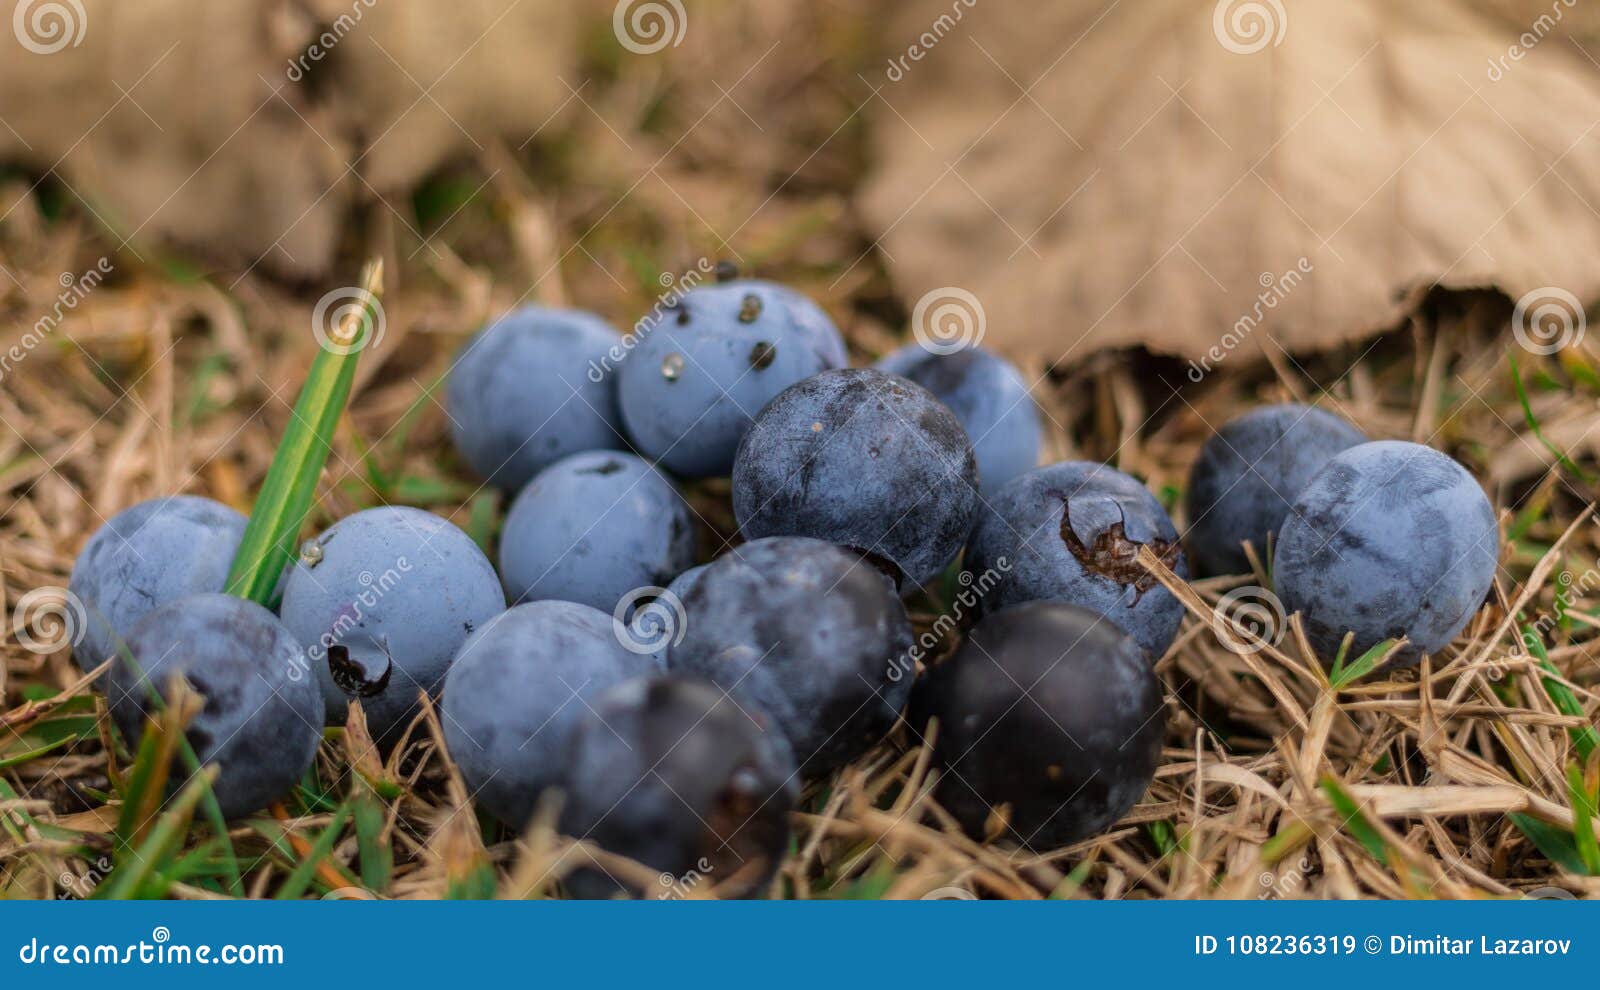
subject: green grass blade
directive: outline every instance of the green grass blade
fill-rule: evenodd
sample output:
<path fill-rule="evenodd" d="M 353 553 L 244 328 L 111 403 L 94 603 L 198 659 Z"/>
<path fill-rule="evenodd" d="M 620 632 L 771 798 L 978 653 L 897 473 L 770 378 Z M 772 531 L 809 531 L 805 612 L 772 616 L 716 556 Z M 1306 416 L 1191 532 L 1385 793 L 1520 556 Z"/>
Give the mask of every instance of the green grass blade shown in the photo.
<path fill-rule="evenodd" d="M 1532 409 L 1514 353 L 1508 351 L 1508 358 L 1516 393 L 1527 425 L 1537 440 L 1553 454 L 1559 464 L 1575 477 L 1586 482 L 1592 481 L 1589 475 L 1571 461 L 1567 454 L 1547 439 L 1537 418 Z"/>
<path fill-rule="evenodd" d="M 1544 644 L 1531 626 L 1524 624 L 1522 628 L 1524 643 L 1543 671 L 1552 676 L 1541 678 L 1547 694 L 1562 714 L 1580 718 L 1586 717 L 1583 704 L 1569 687 L 1559 679 L 1561 675 L 1549 658 Z M 1587 762 L 1600 746 L 1600 732 L 1592 723 L 1581 728 L 1570 729 L 1569 734 L 1580 759 Z"/>
<path fill-rule="evenodd" d="M 1341 819 L 1342 827 L 1361 843 L 1369 854 L 1380 863 L 1391 864 L 1392 858 L 1388 846 L 1382 836 L 1365 817 L 1355 799 L 1334 778 L 1324 777 L 1319 784 Z"/>
<path fill-rule="evenodd" d="M 1394 645 L 1396 640 L 1389 639 L 1376 644 L 1347 666 L 1342 666 L 1330 675 L 1331 686 L 1337 690 L 1349 685 L 1370 673 Z"/>
<path fill-rule="evenodd" d="M 298 899 L 310 885 L 320 864 L 329 856 L 340 837 L 350 813 L 350 803 L 340 805 L 326 829 L 320 834 L 306 855 L 302 858 L 274 896 L 279 900 L 289 900 Z"/>
<path fill-rule="evenodd" d="M 352 313 L 329 335 L 337 348 L 324 347 L 315 358 L 296 403 L 293 416 L 269 468 L 229 574 L 226 592 L 269 606 L 280 575 L 293 556 L 295 541 L 312 505 L 317 482 L 329 456 L 334 431 L 351 393 L 361 342 L 375 339 L 374 329 L 381 318 L 378 301 L 382 274 L 381 262 L 373 262 L 363 271 L 360 314 Z"/>
<path fill-rule="evenodd" d="M 1560 828 L 1522 813 L 1512 813 L 1507 816 L 1513 823 L 1547 859 L 1576 875 L 1586 875 L 1587 869 L 1579 854 L 1573 835 Z"/>
<path fill-rule="evenodd" d="M 1577 854 L 1591 876 L 1600 876 L 1600 845 L 1595 836 L 1592 823 L 1596 815 L 1595 800 L 1585 783 L 1583 773 L 1578 764 L 1570 764 L 1567 771 L 1569 798 L 1574 814 L 1574 843 Z"/>

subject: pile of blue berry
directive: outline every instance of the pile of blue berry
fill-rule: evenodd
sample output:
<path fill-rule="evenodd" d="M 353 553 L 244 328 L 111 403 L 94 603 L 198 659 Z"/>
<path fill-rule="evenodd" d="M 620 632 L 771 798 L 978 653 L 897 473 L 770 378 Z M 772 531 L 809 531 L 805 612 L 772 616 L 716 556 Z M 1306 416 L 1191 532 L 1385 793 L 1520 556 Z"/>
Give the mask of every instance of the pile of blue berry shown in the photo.
<path fill-rule="evenodd" d="M 1142 797 L 1160 761 L 1166 708 L 1155 662 L 1176 642 L 1185 607 L 1148 565 L 1151 554 L 1176 576 L 1238 574 L 1270 561 L 1272 585 L 1323 657 L 1403 638 L 1397 664 L 1443 648 L 1463 630 L 1490 590 L 1499 550 L 1496 516 L 1474 478 L 1446 455 L 1411 443 L 1371 442 L 1337 415 L 1296 405 L 1257 408 L 1207 440 L 1189 479 L 1186 535 L 1142 482 L 1105 464 L 1068 461 L 1041 466 L 1040 415 L 1017 368 L 975 345 L 944 354 L 915 344 L 868 368 L 849 368 L 843 337 L 820 307 L 783 285 L 733 278 L 690 290 L 623 336 L 593 313 L 529 306 L 504 316 L 467 342 L 448 380 L 449 423 L 464 468 L 509 497 L 494 564 L 464 531 L 432 513 L 393 505 L 359 511 L 305 542 L 282 581 L 278 612 L 219 593 L 246 522 L 236 511 L 192 495 L 151 500 L 119 513 L 87 541 L 70 585 L 90 619 L 76 656 L 86 670 L 115 657 L 106 688 L 118 726 L 133 741 L 180 673 L 206 700 L 187 733 L 200 761 L 220 767 L 214 790 L 226 815 L 250 814 L 285 796 L 310 770 L 325 724 L 342 724 L 355 704 L 380 746 L 398 746 L 434 698 L 445 742 L 479 810 L 518 830 L 546 815 L 563 833 L 670 876 L 704 875 L 723 896 L 766 892 L 790 844 L 788 821 L 803 786 L 854 761 L 903 723 L 910 745 L 933 735 L 940 802 L 972 837 L 1053 849 L 1107 830 Z M 954 652 L 916 637 L 903 601 L 942 580 L 970 589 L 971 612 L 946 625 Z M 728 500 L 743 543 L 715 547 L 682 486 Z M 580 897 L 641 892 L 588 860 L 566 877 Z"/>

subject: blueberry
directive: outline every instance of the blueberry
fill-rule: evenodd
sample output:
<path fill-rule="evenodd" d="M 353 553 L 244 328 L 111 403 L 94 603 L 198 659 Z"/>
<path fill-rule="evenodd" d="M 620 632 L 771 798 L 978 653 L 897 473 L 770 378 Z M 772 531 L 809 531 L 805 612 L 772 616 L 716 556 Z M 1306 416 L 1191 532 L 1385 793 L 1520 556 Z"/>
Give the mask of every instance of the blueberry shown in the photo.
<path fill-rule="evenodd" d="M 201 711 L 189 725 L 186 736 L 201 764 L 217 764 L 220 772 L 213 789 L 224 816 L 233 817 L 259 810 L 290 792 L 311 766 L 323 731 L 323 705 L 315 683 L 304 673 L 300 644 L 278 618 L 259 604 L 217 593 L 203 593 L 170 601 L 148 612 L 126 632 L 126 646 L 135 663 L 122 656 L 113 666 L 106 686 L 110 710 L 123 735 L 136 746 L 146 719 L 160 712 L 151 691 L 167 699 L 172 676 L 180 673 L 205 700 Z"/>
<path fill-rule="evenodd" d="M 910 682 L 891 663 L 911 647 L 911 629 L 904 607 L 877 569 L 858 555 L 822 541 L 792 536 L 752 540 L 710 563 L 683 600 L 688 622 L 682 639 L 668 648 L 668 666 L 672 671 L 706 677 L 756 710 L 768 713 L 792 745 L 796 759 L 810 776 L 820 775 L 858 756 L 888 733 L 905 702 Z"/>
<path fill-rule="evenodd" d="M 978 606 L 985 614 L 1020 602 L 1056 599 L 1082 606 L 1111 619 L 1156 658 L 1174 641 L 1184 614 L 1183 605 L 1135 560 L 1140 546 L 1146 545 L 1182 578 L 1188 571 L 1171 518 L 1138 480 L 1105 465 L 1087 462 L 1059 462 L 1024 474 L 994 494 L 968 545 L 965 565 L 978 587 L 989 587 Z"/>
<path fill-rule="evenodd" d="M 1260 407 L 1231 420 L 1206 441 L 1190 472 L 1188 498 L 1189 528 L 1186 539 L 1192 564 L 1203 575 L 1248 573 L 1250 566 L 1241 544 L 1249 540 L 1264 563 L 1267 559 L 1269 535 L 1276 534 L 1290 510 L 1290 503 L 1315 473 L 1340 451 L 1367 441 L 1361 432 L 1341 418 L 1322 410 L 1293 403 Z"/>
<path fill-rule="evenodd" d="M 474 471 L 505 491 L 516 491 L 544 467 L 565 456 L 585 450 L 625 448 L 610 369 L 622 356 L 622 337 L 600 317 L 584 311 L 528 306 L 512 311 L 478 333 L 463 348 L 449 375 L 447 405 L 455 446 Z"/>
<path fill-rule="evenodd" d="M 245 517 L 227 506 L 203 497 L 182 495 L 145 500 L 114 515 L 92 534 L 75 561 L 68 590 L 83 605 L 84 629 L 74 651 L 75 661 L 87 672 L 117 652 L 117 642 L 141 617 L 160 606 L 192 594 L 222 591 L 246 525 Z"/>
<path fill-rule="evenodd" d="M 520 829 L 530 821 L 543 791 L 562 782 L 570 733 L 588 707 L 588 698 L 631 678 L 659 671 L 652 657 L 625 649 L 614 632 L 612 617 L 588 606 L 562 601 L 541 601 L 515 606 L 492 619 L 462 644 L 446 679 L 441 722 L 449 751 L 479 805 L 504 822 Z"/>
<path fill-rule="evenodd" d="M 624 856 L 660 873 L 660 881 L 636 893 L 668 899 L 715 888 L 719 897 L 748 897 L 762 893 L 779 866 L 788 844 L 787 816 L 798 795 L 797 776 L 787 742 L 774 730 L 765 730 L 711 683 L 691 678 L 662 676 L 630 680 L 602 694 L 573 733 L 561 827 L 566 834 L 587 839 L 609 853 Z M 580 897 L 610 897 L 622 891 L 607 872 L 587 868 L 570 878 L 569 888 Z"/>
<path fill-rule="evenodd" d="M 692 510 L 666 477 L 642 459 L 629 454 L 595 451 L 570 456 L 544 470 L 517 496 L 508 513 L 500 542 L 501 570 L 509 596 L 515 603 L 549 598 L 573 601 L 610 613 L 628 592 L 646 586 L 662 586 L 694 563 L 694 534 Z"/>
<path fill-rule="evenodd" d="M 771 291 L 788 304 L 795 323 L 825 362 L 826 367 L 835 368 L 847 367 L 849 363 L 845 342 L 836 325 L 823 309 L 804 293 L 776 283 L 753 279 L 738 283 L 760 290 Z"/>
<path fill-rule="evenodd" d="M 1038 411 L 1025 380 L 1012 364 L 983 348 L 971 347 L 951 353 L 935 353 L 918 344 L 910 344 L 885 357 L 875 366 L 880 370 L 905 377 L 926 389 L 953 411 L 972 443 L 982 490 L 991 493 L 1037 464 L 1042 440 Z"/>
<path fill-rule="evenodd" d="M 739 440 L 756 414 L 785 387 L 842 362 L 842 343 L 821 310 L 801 306 L 796 293 L 768 283 L 736 281 L 699 287 L 686 293 L 656 324 L 635 330 L 637 345 L 620 367 L 617 384 L 622 417 L 638 450 L 677 474 L 694 477 L 726 475 L 732 467 Z"/>
<path fill-rule="evenodd" d="M 1288 612 L 1300 611 L 1309 639 L 1325 661 L 1332 661 L 1347 630 L 1355 633 L 1349 660 L 1386 639 L 1406 637 L 1410 645 L 1390 663 L 1400 665 L 1418 662 L 1422 653 L 1435 653 L 1459 635 L 1484 602 L 1494 580 L 1500 540 L 1495 513 L 1479 485 L 1463 466 L 1436 450 L 1410 442 L 1380 441 L 1354 446 L 1337 455 L 1307 483 L 1295 500 L 1278 540 L 1273 569 L 1275 588 Z"/>
<path fill-rule="evenodd" d="M 1146 790 L 1158 765 L 1165 724 L 1161 686 L 1140 646 L 1095 612 L 1062 602 L 1033 602 L 1004 609 L 986 616 L 950 658 L 934 667 L 918 686 L 912 705 L 912 727 L 924 733 L 930 716 L 939 718 L 934 757 L 946 768 L 939 781 L 937 799 L 975 839 L 1001 834 L 1035 851 L 1058 848 L 1102 832 L 1124 816 Z"/>
<path fill-rule="evenodd" d="M 321 686 L 329 722 L 342 725 L 349 700 L 359 700 L 374 738 L 387 742 L 399 736 L 419 710 L 419 691 L 437 695 L 455 651 L 469 634 L 505 609 L 505 599 L 493 567 L 469 536 L 445 519 L 413 507 L 385 506 L 360 511 L 334 524 L 305 547 L 287 582 L 281 612 L 286 626 L 306 647 L 302 665 L 314 670 Z"/>
<path fill-rule="evenodd" d="M 692 567 L 682 572 L 667 585 L 666 591 L 681 603 L 700 580 L 709 565 L 705 564 Z"/>
<path fill-rule="evenodd" d="M 937 575 L 958 552 L 972 527 L 978 502 L 976 466 L 972 449 L 956 417 L 923 388 L 897 376 L 870 369 L 843 369 L 824 372 L 786 389 L 763 410 L 741 444 L 733 475 L 733 508 L 742 533 L 749 539 L 775 535 L 809 536 L 848 546 L 891 561 L 918 587 Z"/>

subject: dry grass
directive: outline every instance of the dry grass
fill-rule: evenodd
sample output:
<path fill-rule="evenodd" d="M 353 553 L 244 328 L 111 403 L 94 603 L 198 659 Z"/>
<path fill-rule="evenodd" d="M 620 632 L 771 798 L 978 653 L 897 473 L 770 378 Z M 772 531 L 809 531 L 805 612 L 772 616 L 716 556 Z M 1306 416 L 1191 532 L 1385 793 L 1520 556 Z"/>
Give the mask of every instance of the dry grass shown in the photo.
<path fill-rule="evenodd" d="M 1275 645 L 1244 655 L 1223 648 L 1210 617 L 1221 594 L 1254 578 L 1170 585 L 1192 616 L 1160 667 L 1169 700 L 1165 760 L 1143 802 L 1106 836 L 1039 856 L 966 840 L 929 796 L 936 770 L 909 726 L 851 767 L 809 788 L 777 891 L 791 897 L 916 897 L 952 885 L 996 897 L 1505 897 L 1546 886 L 1594 897 L 1600 884 L 1551 864 L 1507 815 L 1573 828 L 1565 770 L 1577 757 L 1568 730 L 1596 720 L 1599 530 L 1591 514 L 1600 377 L 1587 349 L 1542 359 L 1516 351 L 1543 440 L 1531 429 L 1512 384 L 1505 301 L 1485 296 L 1431 299 L 1413 324 L 1382 341 L 1307 360 L 1265 345 L 1266 361 L 1237 357 L 1195 386 L 1176 364 L 1139 354 L 1075 354 L 1026 366 L 1051 425 L 1050 455 L 1105 459 L 1143 478 L 1179 516 L 1186 467 L 1212 426 L 1260 400 L 1315 399 L 1379 437 L 1416 438 L 1455 455 L 1488 484 L 1508 537 L 1493 598 L 1459 642 L 1414 673 L 1368 676 L 1334 689 L 1293 629 Z M 435 180 L 413 203 L 375 203 L 340 278 L 300 292 L 256 272 L 208 271 L 203 279 L 146 246 L 124 247 L 69 204 L 55 219 L 16 210 L 0 226 L 0 345 L 16 343 L 58 300 L 61 272 L 82 272 L 107 256 L 116 270 L 0 380 L 0 574 L 7 613 L 29 589 L 63 585 L 82 541 L 111 513 L 142 498 L 179 491 L 206 494 L 248 511 L 316 345 L 308 330 L 312 303 L 374 253 L 390 271 L 383 344 L 367 353 L 310 526 L 386 501 L 424 505 L 487 540 L 501 508 L 449 451 L 437 389 L 457 345 L 487 317 L 521 299 L 587 305 L 626 326 L 650 307 L 667 273 L 723 256 L 808 290 L 836 316 L 862 361 L 896 342 L 904 311 L 848 205 L 860 144 L 848 127 L 790 173 L 854 106 L 826 65 L 794 62 L 804 43 L 762 61 L 736 109 L 689 80 L 615 76 L 554 135 L 521 150 L 497 146 Z M 405 749 L 383 762 L 357 727 L 328 735 L 316 767 L 322 789 L 229 829 L 248 895 L 277 893 L 309 853 L 321 858 L 304 896 L 357 884 L 374 842 L 393 851 L 383 896 L 544 895 L 556 891 L 569 844 L 541 826 L 517 838 L 480 825 L 427 717 Z M 100 720 L 75 723 L 75 742 L 28 758 L 43 727 L 104 714 L 63 650 L 41 656 L 7 640 L 0 690 L 0 891 L 29 898 L 83 894 L 101 880 L 117 810 L 111 795 L 129 759 Z M 1554 705 L 1518 627 L 1560 613 L 1545 637 L 1550 659 L 1583 708 L 1575 718 Z M 734 537 L 724 482 L 693 488 L 707 556 Z M 360 831 L 343 821 L 331 848 L 313 850 L 346 797 L 372 815 Z M 172 897 L 217 896 L 200 868 L 167 888 Z M 1331 805 L 1325 779 L 1337 780 L 1362 811 L 1355 820 Z M 755 133 L 743 112 L 764 106 L 772 126 Z M 754 50 L 714 36 L 695 41 L 721 51 Z M 918 626 L 932 624 L 940 605 L 918 600 Z M 1561 467 L 1545 439 L 1577 462 Z M 650 108 L 672 95 L 664 122 Z"/>

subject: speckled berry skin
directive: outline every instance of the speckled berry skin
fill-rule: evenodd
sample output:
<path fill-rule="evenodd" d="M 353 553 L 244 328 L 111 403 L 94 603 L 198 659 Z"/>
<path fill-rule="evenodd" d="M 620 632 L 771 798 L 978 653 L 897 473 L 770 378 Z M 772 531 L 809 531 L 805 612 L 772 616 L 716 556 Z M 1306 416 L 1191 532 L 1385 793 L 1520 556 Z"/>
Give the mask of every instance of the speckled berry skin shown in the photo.
<path fill-rule="evenodd" d="M 508 595 L 513 602 L 556 599 L 578 602 L 610 613 L 626 593 L 642 587 L 663 586 L 694 563 L 693 512 L 669 480 L 639 456 L 598 450 L 566 458 L 543 471 L 517 496 L 507 515 L 500 542 L 500 566 Z"/>
<path fill-rule="evenodd" d="M 141 617 L 160 606 L 195 593 L 222 591 L 246 524 L 245 516 L 218 502 L 198 496 L 178 495 L 147 500 L 116 513 L 92 534 L 74 563 L 68 590 L 83 606 L 84 627 L 72 655 L 81 669 L 88 671 L 100 665 L 117 651 L 117 642 Z"/>
<path fill-rule="evenodd" d="M 821 373 L 784 391 L 763 411 L 742 441 L 732 480 L 734 512 L 742 533 L 749 539 L 778 535 L 808 536 L 861 550 L 894 563 L 904 574 L 906 586 L 920 586 L 935 577 L 955 557 L 972 528 L 978 505 L 976 462 L 970 444 L 955 415 L 921 386 L 874 369 L 841 369 Z"/>
<path fill-rule="evenodd" d="M 1310 641 L 1325 662 L 1331 663 L 1347 630 L 1355 633 L 1349 660 L 1386 639 L 1406 637 L 1410 645 L 1390 662 L 1391 667 L 1418 663 L 1422 653 L 1436 653 L 1459 635 L 1482 605 L 1493 583 L 1499 552 L 1499 533 L 1494 510 L 1473 476 L 1447 455 L 1413 442 L 1379 441 L 1352 447 L 1334 457 L 1301 491 L 1283 528 L 1274 557 L 1274 587 L 1289 612 L 1300 612 Z"/>
<path fill-rule="evenodd" d="M 596 449 L 621 449 L 627 446 L 620 424 L 611 369 L 623 352 L 621 335 L 600 317 L 580 310 L 527 306 L 509 312 L 466 342 L 448 376 L 447 405 L 455 447 L 473 471 L 504 491 L 517 491 L 543 468 L 569 454 Z"/>
<path fill-rule="evenodd" d="M 973 447 L 982 490 L 991 493 L 1037 465 L 1042 439 L 1038 409 L 1020 372 L 1012 364 L 984 348 L 972 347 L 951 353 L 935 353 L 914 342 L 892 353 L 876 364 L 877 369 L 904 377 L 927 389 L 957 416 Z"/>
<path fill-rule="evenodd" d="M 850 364 L 845 342 L 835 323 L 820 306 L 804 293 L 780 284 L 758 279 L 750 279 L 735 283 L 773 292 L 789 305 L 793 319 L 828 367 L 846 368 Z"/>
<path fill-rule="evenodd" d="M 653 877 L 643 889 L 622 888 L 602 869 L 585 869 L 568 880 L 569 889 L 579 897 L 598 898 L 624 895 L 676 899 L 715 890 L 719 899 L 759 896 L 768 885 L 788 847 L 787 815 L 798 797 L 798 778 L 787 743 L 778 731 L 763 729 L 710 682 L 671 675 L 630 680 L 600 695 L 573 734 L 561 828 L 566 835 L 585 838 L 607 852 L 624 856 L 672 879 L 671 883 Z"/>
<path fill-rule="evenodd" d="M 800 305 L 795 292 L 768 283 L 740 280 L 691 289 L 655 324 L 635 331 L 637 343 L 618 371 L 617 386 L 622 417 L 637 450 L 674 473 L 686 477 L 724 476 L 731 470 L 739 442 L 754 417 L 775 396 L 790 385 L 839 363 L 843 346 L 825 315 L 812 304 Z"/>
<path fill-rule="evenodd" d="M 892 727 L 909 693 L 909 679 L 891 673 L 892 662 L 910 649 L 912 632 L 904 607 L 880 572 L 858 555 L 820 540 L 779 536 L 746 543 L 710 563 L 683 600 L 688 619 L 683 639 L 667 649 L 668 668 L 674 672 L 704 677 L 769 715 L 791 744 L 796 759 L 808 776 L 816 776 L 849 762 L 883 737 Z"/>
<path fill-rule="evenodd" d="M 1172 520 L 1138 480 L 1103 464 L 1076 461 L 1052 464 L 1024 474 L 993 495 L 967 547 L 965 566 L 980 586 L 994 585 L 978 604 L 984 614 L 1027 601 L 1059 600 L 1085 607 L 1112 620 L 1156 659 L 1175 639 L 1185 610 L 1179 601 L 1134 560 L 1140 545 L 1148 545 L 1179 577 L 1187 577 L 1187 567 Z"/>
<path fill-rule="evenodd" d="M 1185 538 L 1192 565 L 1201 575 L 1247 574 L 1251 567 L 1241 544 L 1249 539 L 1263 563 L 1268 559 L 1268 536 L 1278 533 L 1296 495 L 1337 454 L 1368 439 L 1342 418 L 1321 409 L 1295 404 L 1280 404 L 1256 408 L 1229 421 L 1205 443 L 1190 472 L 1187 501 L 1189 528 Z"/>
<path fill-rule="evenodd" d="M 705 564 L 692 567 L 682 572 L 669 583 L 666 587 L 667 592 L 672 595 L 681 603 L 687 596 L 700 579 L 709 565 Z"/>
<path fill-rule="evenodd" d="M 152 687 L 168 700 L 172 675 L 181 674 L 204 699 L 204 707 L 188 727 L 186 737 L 202 765 L 217 764 L 220 773 L 212 788 L 224 816 L 233 817 L 257 811 L 288 794 L 311 766 L 323 731 L 323 702 L 313 681 L 297 674 L 301 660 L 301 646 L 274 614 L 256 603 L 218 593 L 203 593 L 168 602 L 146 614 L 126 633 L 126 644 L 137 668 L 123 656 L 113 665 L 106 688 L 111 714 L 130 745 L 136 748 L 146 719 L 161 710 L 151 697 Z"/>
<path fill-rule="evenodd" d="M 437 696 L 452 658 L 468 635 L 505 610 L 505 598 L 492 565 L 467 534 L 440 516 L 407 506 L 381 506 L 356 513 L 329 527 L 305 548 L 287 580 L 281 611 L 285 624 L 306 649 L 301 666 L 320 684 L 329 723 L 343 724 L 350 700 L 359 700 L 374 739 L 393 742 L 419 710 L 421 690 Z"/>
<path fill-rule="evenodd" d="M 1007 608 L 984 618 L 951 657 L 934 667 L 917 687 L 912 707 L 912 727 L 925 734 L 930 717 L 939 719 L 934 758 L 944 766 L 937 798 L 975 839 L 991 838 L 991 830 L 1036 852 L 1058 848 L 1101 833 L 1125 816 L 1146 790 L 1158 765 L 1165 723 L 1162 689 L 1144 653 L 1131 639 L 1094 612 L 1061 602 L 1035 602 Z"/>
<path fill-rule="evenodd" d="M 540 601 L 513 607 L 497 616 L 462 643 L 446 680 L 441 720 L 448 749 L 476 803 L 503 822 L 518 829 L 529 823 L 543 793 L 564 782 L 570 736 L 594 696 L 628 679 L 660 672 L 656 659 L 624 648 L 616 635 L 611 616 L 584 605 L 562 601 Z"/>

